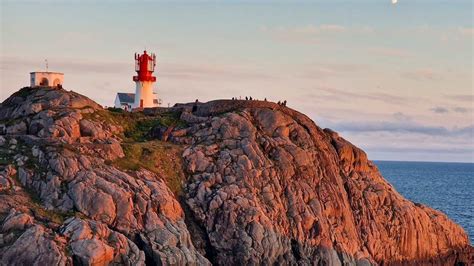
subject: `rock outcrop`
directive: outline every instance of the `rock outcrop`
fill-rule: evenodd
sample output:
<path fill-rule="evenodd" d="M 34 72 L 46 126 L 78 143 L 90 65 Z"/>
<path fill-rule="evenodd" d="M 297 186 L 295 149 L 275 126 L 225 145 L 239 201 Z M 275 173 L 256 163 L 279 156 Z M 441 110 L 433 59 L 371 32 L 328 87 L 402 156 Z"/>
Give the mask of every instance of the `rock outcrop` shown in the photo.
<path fill-rule="evenodd" d="M 6 122 L 6 136 L 0 152 L 8 164 L 1 176 L 3 192 L 0 196 L 0 213 L 10 213 L 2 222 L 3 241 L 0 247 L 1 262 L 6 265 L 63 265 L 72 263 L 80 265 L 105 265 L 110 264 L 145 265 L 146 261 L 152 264 L 206 265 L 210 263 L 194 247 L 185 223 L 182 208 L 161 177 L 144 169 L 131 172 L 120 171 L 109 163 L 124 156 L 118 135 L 123 130 L 118 124 L 106 123 L 96 114 L 103 109 L 91 100 L 72 92 L 51 88 L 35 89 L 25 88 L 5 101 L 0 108 L 0 119 Z M 11 215 L 10 208 L 20 206 L 24 211 L 24 218 Z M 9 129 L 18 127 L 19 123 L 24 126 L 22 131 Z M 31 108 L 35 103 L 40 103 L 37 107 Z M 44 252 L 51 249 L 55 252 Z"/>
<path fill-rule="evenodd" d="M 102 265 L 113 264 L 136 265 L 198 265 L 271 264 L 334 265 L 417 264 L 441 265 L 472 264 L 474 252 L 463 229 L 440 212 L 404 199 L 381 175 L 365 153 L 329 129 L 321 129 L 307 117 L 293 110 L 270 102 L 248 101 L 216 101 L 203 104 L 186 104 L 167 109 L 148 109 L 141 113 L 116 113 L 108 111 L 84 96 L 61 89 L 45 88 L 24 88 L 3 102 L 0 109 L 0 265 Z M 169 149 L 179 150 L 182 156 L 175 159 Z M 169 143 L 165 145 L 156 138 Z"/>
<path fill-rule="evenodd" d="M 220 102 L 200 105 L 195 114 L 210 116 L 207 122 L 194 124 L 187 132 L 192 144 L 184 152 L 185 166 L 190 178 L 185 188 L 186 200 L 196 218 L 204 225 L 219 264 L 244 262 L 249 263 L 283 263 L 288 262 L 302 264 L 322 263 L 333 265 L 340 263 L 358 264 L 381 263 L 407 263 L 415 261 L 439 264 L 454 263 L 460 257 L 456 254 L 468 246 L 468 239 L 462 228 L 452 222 L 442 213 L 404 199 L 382 178 L 375 165 L 368 160 L 365 153 L 330 130 L 322 130 L 305 116 L 287 108 L 268 103 L 251 103 L 238 107 L 239 112 L 229 112 L 228 107 L 235 111 L 235 106 L 246 102 Z"/>

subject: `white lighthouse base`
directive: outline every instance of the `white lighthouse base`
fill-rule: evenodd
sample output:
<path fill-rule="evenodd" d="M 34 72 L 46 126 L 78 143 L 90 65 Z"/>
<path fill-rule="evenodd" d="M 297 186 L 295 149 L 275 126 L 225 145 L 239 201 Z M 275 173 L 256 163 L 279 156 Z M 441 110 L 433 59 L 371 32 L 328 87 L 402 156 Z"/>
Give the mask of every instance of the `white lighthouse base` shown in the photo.
<path fill-rule="evenodd" d="M 136 90 L 134 103 L 131 108 L 142 108 L 157 107 L 158 105 L 157 97 L 156 96 L 153 92 L 153 83 L 155 82 L 147 81 L 137 81 L 136 84 Z"/>

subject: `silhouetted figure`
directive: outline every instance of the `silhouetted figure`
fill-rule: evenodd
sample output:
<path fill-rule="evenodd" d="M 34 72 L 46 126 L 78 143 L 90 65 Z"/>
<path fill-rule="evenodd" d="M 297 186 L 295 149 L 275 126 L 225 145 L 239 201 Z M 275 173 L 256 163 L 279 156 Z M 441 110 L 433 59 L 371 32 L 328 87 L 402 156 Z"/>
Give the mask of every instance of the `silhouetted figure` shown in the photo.
<path fill-rule="evenodd" d="M 248 100 L 248 97 L 246 95 L 245 100 Z"/>
<path fill-rule="evenodd" d="M 284 106 L 286 106 L 287 102 L 288 101 L 284 100 L 283 105 Z"/>
<path fill-rule="evenodd" d="M 251 96 L 250 97 L 249 99 L 252 101 L 253 100 Z"/>
<path fill-rule="evenodd" d="M 281 105 L 281 102 L 279 100 L 277 104 L 280 105 Z"/>
<path fill-rule="evenodd" d="M 195 103 L 192 108 L 192 111 L 193 113 L 197 111 L 197 103 L 199 102 L 197 98 L 195 101 Z"/>
<path fill-rule="evenodd" d="M 264 100 L 266 103 L 267 99 L 267 98 L 265 98 Z"/>

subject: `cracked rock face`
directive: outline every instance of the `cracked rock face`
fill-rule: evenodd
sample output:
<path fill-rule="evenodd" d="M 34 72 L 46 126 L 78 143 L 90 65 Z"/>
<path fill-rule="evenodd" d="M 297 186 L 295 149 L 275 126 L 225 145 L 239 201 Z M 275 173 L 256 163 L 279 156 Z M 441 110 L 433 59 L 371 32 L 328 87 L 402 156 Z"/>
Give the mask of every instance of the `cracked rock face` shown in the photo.
<path fill-rule="evenodd" d="M 283 263 L 340 265 L 345 264 L 405 263 L 423 261 L 441 265 L 467 260 L 464 255 L 456 255 L 469 246 L 467 235 L 461 227 L 451 221 L 441 212 L 410 202 L 397 193 L 382 177 L 374 164 L 368 161 L 365 153 L 330 130 L 322 130 L 305 116 L 289 109 L 276 106 L 256 107 L 251 106 L 209 118 L 207 122 L 194 124 L 189 131 L 187 143 L 193 143 L 184 152 L 185 166 L 189 176 L 185 189 L 186 202 L 209 237 L 209 245 L 215 255 L 214 261 L 218 264 L 279 264 Z"/>
<path fill-rule="evenodd" d="M 112 122 L 102 113 L 107 112 L 87 97 L 61 89 L 43 88 L 38 89 L 24 88 L 0 104 L 0 265 L 211 265 L 283 264 L 320 265 L 422 264 L 441 265 L 460 263 L 469 264 L 474 254 L 464 231 L 440 212 L 404 199 L 383 178 L 364 153 L 329 129 L 322 130 L 307 117 L 291 109 L 267 102 L 249 101 L 216 101 L 203 104 L 186 104 L 164 111 L 178 113 L 179 123 L 152 127 L 146 136 L 172 141 L 183 156 L 172 161 L 173 167 L 154 162 L 160 172 L 138 167 L 125 170 L 113 163 L 119 161 L 129 163 L 124 142 L 125 124 Z M 185 177 L 179 197 L 171 191 L 166 169 L 183 169 Z M 148 145 L 141 160 L 154 160 L 152 148 Z M 153 119 L 158 119 L 163 110 L 144 110 Z M 144 145 L 147 141 L 140 140 L 134 145 Z"/>
<path fill-rule="evenodd" d="M 6 122 L 6 134 L 0 141 L 0 151 L 11 163 L 0 168 L 0 265 L 106 265 L 110 264 L 131 265 L 159 264 L 164 265 L 208 265 L 208 260 L 195 249 L 185 223 L 182 208 L 164 181 L 164 177 L 143 169 L 132 171 L 123 171 L 111 165 L 111 161 L 124 157 L 120 138 L 116 135 L 122 131 L 120 125 L 110 124 L 95 118 L 94 113 L 102 109 L 99 105 L 81 95 L 60 89 L 34 89 L 26 88 L 15 94 L 0 105 L 0 120 Z M 18 210 L 9 211 L 13 207 Z"/>

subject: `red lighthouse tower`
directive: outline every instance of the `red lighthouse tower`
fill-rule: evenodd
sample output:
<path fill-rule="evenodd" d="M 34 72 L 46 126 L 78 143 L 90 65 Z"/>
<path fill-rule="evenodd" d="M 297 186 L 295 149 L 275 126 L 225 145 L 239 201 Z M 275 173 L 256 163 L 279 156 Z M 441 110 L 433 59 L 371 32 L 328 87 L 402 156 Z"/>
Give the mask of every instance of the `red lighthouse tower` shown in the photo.
<path fill-rule="evenodd" d="M 156 81 L 156 77 L 153 74 L 156 64 L 156 55 L 152 53 L 149 55 L 145 50 L 142 55 L 135 53 L 135 70 L 137 73 L 137 75 L 132 77 L 136 84 L 136 90 L 134 104 L 133 108 L 140 108 L 153 107 L 157 106 L 157 100 L 155 101 L 156 97 L 153 92 L 153 85 Z"/>

